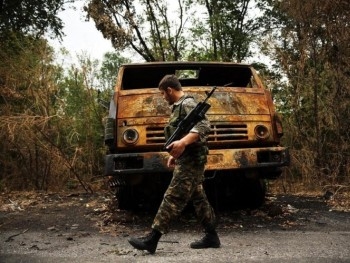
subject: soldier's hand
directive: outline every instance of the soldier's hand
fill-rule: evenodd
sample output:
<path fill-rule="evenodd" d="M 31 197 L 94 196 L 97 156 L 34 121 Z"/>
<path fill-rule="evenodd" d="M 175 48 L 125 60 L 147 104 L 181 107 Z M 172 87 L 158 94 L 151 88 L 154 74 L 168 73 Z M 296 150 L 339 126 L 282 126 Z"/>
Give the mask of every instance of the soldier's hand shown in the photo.
<path fill-rule="evenodd" d="M 170 156 L 168 160 L 167 165 L 170 169 L 171 168 L 175 166 L 175 158 L 171 156 Z"/>
<path fill-rule="evenodd" d="M 184 151 L 186 146 L 184 142 L 182 140 L 179 140 L 175 141 L 168 146 L 167 149 L 170 149 L 169 154 L 176 159 L 179 158 Z"/>

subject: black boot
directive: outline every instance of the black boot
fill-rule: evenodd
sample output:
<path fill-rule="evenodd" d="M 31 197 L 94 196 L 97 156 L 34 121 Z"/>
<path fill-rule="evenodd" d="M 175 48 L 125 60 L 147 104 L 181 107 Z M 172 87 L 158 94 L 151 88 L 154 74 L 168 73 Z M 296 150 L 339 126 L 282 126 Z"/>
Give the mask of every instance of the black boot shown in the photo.
<path fill-rule="evenodd" d="M 212 231 L 206 231 L 205 235 L 202 239 L 191 243 L 190 246 L 191 248 L 195 249 L 214 248 L 219 248 L 221 244 L 218 236 L 216 231 L 214 230 L 210 230 Z"/>
<path fill-rule="evenodd" d="M 157 230 L 153 229 L 148 235 L 144 237 L 138 238 L 131 237 L 128 241 L 133 247 L 139 250 L 147 250 L 149 253 L 154 254 L 157 247 L 158 242 L 162 234 Z"/>

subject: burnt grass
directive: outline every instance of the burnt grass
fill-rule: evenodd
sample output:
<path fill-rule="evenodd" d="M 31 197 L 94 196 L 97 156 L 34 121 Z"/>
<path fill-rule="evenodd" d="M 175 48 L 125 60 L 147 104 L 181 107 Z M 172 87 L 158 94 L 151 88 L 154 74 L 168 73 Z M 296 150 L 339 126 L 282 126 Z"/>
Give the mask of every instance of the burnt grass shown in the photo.
<path fill-rule="evenodd" d="M 348 222 L 349 213 L 341 211 L 335 211 L 322 196 L 278 195 L 271 195 L 266 198 L 264 205 L 256 209 L 229 206 L 223 207 L 216 211 L 216 215 L 218 220 L 218 230 L 224 231 L 229 230 L 241 231 L 276 230 L 290 230 L 288 229 L 301 230 L 316 231 L 322 228 L 332 227 L 331 231 L 342 231 L 350 228 L 345 222 Z M 172 223 L 172 230 L 177 231 L 188 231 L 190 230 L 201 231 L 201 227 L 197 222 L 192 206 L 188 206 L 179 219 Z M 140 228 L 144 228 L 149 229 L 153 219 L 154 213 L 150 213 L 143 211 L 133 212 L 133 224 Z"/>
<path fill-rule="evenodd" d="M 90 235 L 96 232 L 127 236 L 137 231 L 143 230 L 148 231 L 152 222 L 155 213 L 154 209 L 149 210 L 141 209 L 137 211 L 128 211 L 116 209 L 116 200 L 110 192 L 101 192 L 92 194 L 82 193 L 39 193 L 35 192 L 25 193 L 1 193 L 0 198 L 0 232 L 13 231 L 29 230 L 34 231 L 46 230 L 51 231 L 68 229 L 74 232 L 75 226 L 79 225 L 79 235 Z M 216 211 L 218 222 L 218 231 L 243 231 L 274 230 L 306 230 L 310 231 L 322 229 L 333 231 L 342 231 L 350 229 L 348 212 L 336 210 L 332 204 L 331 200 L 326 200 L 324 196 L 313 196 L 279 194 L 267 196 L 264 204 L 258 209 L 223 207 Z M 171 227 L 171 231 L 202 231 L 197 222 L 192 207 L 188 206 L 180 217 L 174 221 Z"/>

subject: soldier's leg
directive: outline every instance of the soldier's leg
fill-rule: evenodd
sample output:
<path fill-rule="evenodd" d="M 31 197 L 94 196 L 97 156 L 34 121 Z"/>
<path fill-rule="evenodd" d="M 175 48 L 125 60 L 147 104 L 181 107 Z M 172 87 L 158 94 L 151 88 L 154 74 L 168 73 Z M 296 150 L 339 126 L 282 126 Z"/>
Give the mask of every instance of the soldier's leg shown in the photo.
<path fill-rule="evenodd" d="M 147 236 L 139 238 L 132 237 L 128 240 L 131 245 L 135 248 L 141 250 L 148 250 L 151 254 L 155 253 L 159 240 L 162 234 L 166 233 L 171 220 L 180 214 L 183 209 L 188 201 L 191 195 L 192 188 L 192 183 L 187 180 L 183 177 L 181 173 L 183 172 L 181 167 L 176 167 L 173 174 L 173 177 L 164 196 L 162 203 L 159 208 L 156 216 L 152 225 L 152 230 Z"/>
<path fill-rule="evenodd" d="M 138 238 L 131 237 L 129 240 L 130 244 L 137 249 L 142 250 L 146 250 L 153 254 L 156 250 L 158 242 L 162 234 L 167 233 L 169 225 L 172 219 L 176 218 L 181 212 L 184 208 L 188 202 L 192 194 L 198 180 L 194 177 L 198 174 L 193 172 L 195 166 L 191 165 L 189 166 L 177 165 L 175 168 L 172 180 L 165 194 L 161 205 L 156 216 L 152 225 L 152 231 L 146 237 Z"/>
<path fill-rule="evenodd" d="M 197 217 L 198 221 L 205 227 L 209 225 L 211 225 L 215 226 L 216 224 L 216 217 L 213 209 L 208 200 L 202 184 L 203 183 L 199 183 L 196 187 L 192 195 L 191 201 L 192 200 Z"/>
<path fill-rule="evenodd" d="M 195 249 L 208 248 L 217 248 L 221 246 L 220 241 L 216 231 L 216 219 L 214 211 L 208 200 L 203 187 L 202 182 L 199 182 L 193 193 L 192 198 L 193 203 L 198 220 L 202 225 L 204 229 L 205 233 L 204 237 L 198 241 L 192 242 L 190 246 Z"/>
<path fill-rule="evenodd" d="M 191 197 L 196 183 L 197 169 L 192 165 L 176 165 L 174 170 L 173 177 L 168 188 L 165 193 L 163 200 L 154 219 L 152 226 L 153 229 L 156 229 L 162 233 L 167 233 L 169 225 L 172 220 L 179 216 L 187 204 Z"/>

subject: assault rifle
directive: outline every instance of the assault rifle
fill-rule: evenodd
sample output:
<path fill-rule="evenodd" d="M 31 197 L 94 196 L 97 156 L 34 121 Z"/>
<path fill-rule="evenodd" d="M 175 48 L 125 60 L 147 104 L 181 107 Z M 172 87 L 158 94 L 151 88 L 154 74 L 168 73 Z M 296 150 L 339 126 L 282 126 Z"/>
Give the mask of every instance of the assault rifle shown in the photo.
<path fill-rule="evenodd" d="M 171 150 L 166 148 L 173 142 L 180 139 L 182 136 L 190 132 L 190 131 L 197 123 L 203 119 L 204 119 L 206 112 L 210 109 L 211 105 L 207 103 L 208 100 L 217 88 L 215 85 L 210 92 L 206 92 L 207 97 L 206 98 L 203 102 L 199 102 L 191 111 L 178 125 L 176 129 L 172 135 L 168 139 L 163 147 L 163 150 L 167 151 Z M 225 85 L 223 86 L 226 87 L 232 84 L 233 83 L 229 83 Z"/>

